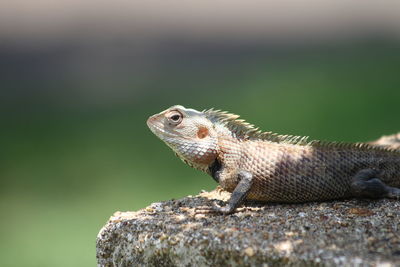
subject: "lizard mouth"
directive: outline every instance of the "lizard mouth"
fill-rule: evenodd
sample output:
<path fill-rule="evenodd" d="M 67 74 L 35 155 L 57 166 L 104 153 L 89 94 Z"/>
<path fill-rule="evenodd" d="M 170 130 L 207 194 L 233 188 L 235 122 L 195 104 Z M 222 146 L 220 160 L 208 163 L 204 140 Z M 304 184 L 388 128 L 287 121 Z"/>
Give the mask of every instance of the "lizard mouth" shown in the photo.
<path fill-rule="evenodd" d="M 152 116 L 147 120 L 147 124 L 149 128 L 154 134 L 162 139 L 163 139 L 166 137 L 173 137 L 177 135 L 165 130 L 164 125 L 158 121 L 156 116 Z"/>

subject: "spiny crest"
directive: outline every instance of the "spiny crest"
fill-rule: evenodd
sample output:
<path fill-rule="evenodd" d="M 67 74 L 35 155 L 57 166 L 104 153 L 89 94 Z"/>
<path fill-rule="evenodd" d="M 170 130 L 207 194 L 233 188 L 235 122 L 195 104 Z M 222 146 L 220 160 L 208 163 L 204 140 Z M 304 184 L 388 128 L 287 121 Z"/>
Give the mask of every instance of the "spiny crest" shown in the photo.
<path fill-rule="evenodd" d="M 207 118 L 214 122 L 220 123 L 230 129 L 237 138 L 245 140 L 251 139 L 256 140 L 264 140 L 279 143 L 291 144 L 309 146 L 330 149 L 353 149 L 369 151 L 370 150 L 399 153 L 399 150 L 392 148 L 375 146 L 370 144 L 364 143 L 329 142 L 317 140 L 308 141 L 308 136 L 281 135 L 273 132 L 263 132 L 252 124 L 246 122 L 242 119 L 237 119 L 241 116 L 238 115 L 219 110 L 210 109 L 203 111 Z"/>
<path fill-rule="evenodd" d="M 221 123 L 233 132 L 237 138 L 245 140 L 249 139 L 258 140 L 264 140 L 273 142 L 282 143 L 304 145 L 308 145 L 307 136 L 280 135 L 272 132 L 263 132 L 258 128 L 242 119 L 239 119 L 240 115 L 232 114 L 224 111 L 218 110 L 210 109 L 203 111 L 207 118 L 214 122 Z"/>
<path fill-rule="evenodd" d="M 400 151 L 399 149 L 388 147 L 374 145 L 366 143 L 355 143 L 328 141 L 324 141 L 314 140 L 310 142 L 309 141 L 309 145 L 314 147 L 325 148 L 330 149 L 328 148 L 343 149 L 355 149 L 364 151 L 368 151 L 375 150 L 373 151 L 392 152 L 398 154 Z"/>

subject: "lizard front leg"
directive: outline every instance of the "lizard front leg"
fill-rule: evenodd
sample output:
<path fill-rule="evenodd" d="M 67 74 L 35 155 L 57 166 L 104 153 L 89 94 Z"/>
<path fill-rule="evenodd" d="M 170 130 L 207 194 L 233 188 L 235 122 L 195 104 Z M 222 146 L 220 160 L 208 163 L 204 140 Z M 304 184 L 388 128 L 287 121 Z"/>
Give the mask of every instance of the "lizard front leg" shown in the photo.
<path fill-rule="evenodd" d="M 242 170 L 238 172 L 237 176 L 239 181 L 237 185 L 232 193 L 227 205 L 223 207 L 220 207 L 215 204 L 215 202 L 213 206 L 196 209 L 196 214 L 217 213 L 221 213 L 226 215 L 233 213 L 238 206 L 243 203 L 243 202 L 250 191 L 251 187 L 253 183 L 253 176 L 250 172 Z"/>

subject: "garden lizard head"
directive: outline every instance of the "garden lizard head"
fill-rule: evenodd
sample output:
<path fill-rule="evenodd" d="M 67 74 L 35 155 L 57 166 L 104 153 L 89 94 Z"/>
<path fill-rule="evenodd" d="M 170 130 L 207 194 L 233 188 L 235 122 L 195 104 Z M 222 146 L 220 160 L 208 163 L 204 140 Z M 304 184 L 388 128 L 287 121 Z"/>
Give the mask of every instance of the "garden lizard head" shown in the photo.
<path fill-rule="evenodd" d="M 189 109 L 179 105 L 175 105 L 166 110 L 152 116 L 147 120 L 147 124 L 151 131 L 171 148 L 179 158 L 189 165 L 200 170 L 207 171 L 208 167 L 214 162 L 217 157 L 218 151 L 218 139 L 217 132 L 212 121 L 207 117 L 205 113 L 193 109 Z"/>

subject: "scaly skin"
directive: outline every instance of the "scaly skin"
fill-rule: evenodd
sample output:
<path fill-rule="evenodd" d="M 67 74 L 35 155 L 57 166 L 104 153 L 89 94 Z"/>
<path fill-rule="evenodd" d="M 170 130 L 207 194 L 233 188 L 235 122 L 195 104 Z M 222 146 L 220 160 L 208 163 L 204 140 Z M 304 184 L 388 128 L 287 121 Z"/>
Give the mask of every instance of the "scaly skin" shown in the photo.
<path fill-rule="evenodd" d="M 238 120 L 238 116 L 219 111 L 209 110 L 201 112 L 181 106 L 174 106 L 149 118 L 147 123 L 152 132 L 172 148 L 179 158 L 189 165 L 210 174 L 224 189 L 233 193 L 227 206 L 203 208 L 200 212 L 218 212 L 228 214 L 234 212 L 235 208 L 246 199 L 269 202 L 282 202 L 293 203 L 360 197 L 381 198 L 379 197 L 400 198 L 400 150 L 395 148 L 399 143 L 393 144 L 394 148 L 382 147 L 359 143 L 355 144 L 332 143 L 316 141 L 309 142 L 303 137 L 277 135 L 270 132 L 263 133 L 242 120 Z"/>

